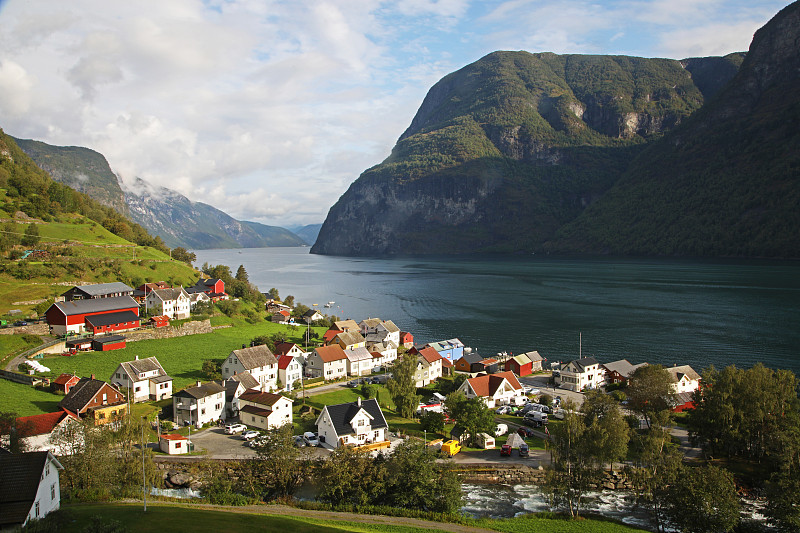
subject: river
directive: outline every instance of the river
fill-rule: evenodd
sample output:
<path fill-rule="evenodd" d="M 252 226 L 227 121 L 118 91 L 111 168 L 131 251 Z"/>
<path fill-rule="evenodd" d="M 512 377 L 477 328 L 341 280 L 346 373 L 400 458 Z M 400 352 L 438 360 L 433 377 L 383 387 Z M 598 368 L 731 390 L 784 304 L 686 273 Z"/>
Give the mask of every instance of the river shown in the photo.
<path fill-rule="evenodd" d="M 514 353 L 536 350 L 550 361 L 569 361 L 580 354 L 606 362 L 626 358 L 633 363 L 688 364 L 699 371 L 709 365 L 749 367 L 759 361 L 772 368 L 785 368 L 800 374 L 800 263 L 750 260 L 710 260 L 520 257 L 468 257 L 354 258 L 311 255 L 308 248 L 265 248 L 257 249 L 197 250 L 195 266 L 225 264 L 234 272 L 243 264 L 252 282 L 265 292 L 273 287 L 307 305 L 317 304 L 321 312 L 359 321 L 370 316 L 393 320 L 402 330 L 412 332 L 417 344 L 456 337 L 486 356 L 505 350 Z M 336 302 L 329 308 L 323 307 L 330 300 Z"/>

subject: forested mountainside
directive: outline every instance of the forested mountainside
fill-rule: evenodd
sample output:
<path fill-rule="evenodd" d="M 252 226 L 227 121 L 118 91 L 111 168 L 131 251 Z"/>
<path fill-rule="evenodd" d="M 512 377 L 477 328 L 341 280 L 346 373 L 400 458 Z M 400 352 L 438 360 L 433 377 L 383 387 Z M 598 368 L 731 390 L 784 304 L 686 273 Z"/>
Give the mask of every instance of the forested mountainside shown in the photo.
<path fill-rule="evenodd" d="M 44 170 L 57 181 L 85 193 L 105 205 L 115 209 L 162 239 L 167 246 L 196 249 L 285 246 L 301 246 L 305 244 L 302 239 L 286 229 L 252 222 L 240 222 L 218 209 L 203 203 L 191 201 L 183 195 L 166 188 L 152 186 L 142 180 L 138 180 L 130 187 L 123 187 L 103 155 L 89 148 L 52 146 L 39 141 L 16 139 L 19 146 Z"/>
<path fill-rule="evenodd" d="M 331 209 L 311 252 L 338 255 L 559 252 L 658 255 L 739 255 L 796 256 L 799 250 L 786 247 L 795 239 L 775 225 L 763 232 L 757 229 L 765 220 L 780 220 L 796 192 L 796 168 L 770 159 L 792 149 L 797 92 L 789 81 L 798 47 L 784 44 L 797 41 L 798 26 L 790 23 L 798 6 L 793 3 L 760 31 L 747 55 L 678 60 L 517 52 L 496 52 L 443 78 L 431 88 L 415 116 L 386 161 L 364 172 Z M 730 177 L 730 153 L 758 145 L 739 172 Z M 665 185 L 663 176 L 687 172 L 680 187 Z M 744 235 L 767 241 L 757 249 L 737 242 Z M 718 177 L 709 181 L 697 180 L 690 168 Z M 776 85 L 777 91 L 765 88 L 767 74 Z M 718 216 L 722 220 L 714 230 L 705 231 Z M 728 238 L 725 226 L 740 225 Z M 666 214 L 685 223 L 672 225 Z M 766 183 L 766 175 L 785 177 Z M 737 210 L 741 216 L 735 222 L 730 215 Z M 732 103 L 744 99 L 750 108 Z M 770 49 L 783 46 L 783 54 Z M 776 69 L 786 74 L 775 78 Z"/>

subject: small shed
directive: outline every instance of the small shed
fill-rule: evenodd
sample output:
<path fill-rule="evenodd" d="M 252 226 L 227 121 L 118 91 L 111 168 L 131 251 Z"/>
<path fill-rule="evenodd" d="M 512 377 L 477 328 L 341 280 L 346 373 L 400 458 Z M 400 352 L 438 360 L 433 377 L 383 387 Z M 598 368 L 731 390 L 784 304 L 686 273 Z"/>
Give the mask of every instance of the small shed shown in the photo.
<path fill-rule="evenodd" d="M 68 339 L 65 343 L 65 348 L 68 350 L 74 350 L 78 351 L 85 350 L 90 350 L 92 346 L 92 338 L 81 338 L 79 339 Z"/>
<path fill-rule="evenodd" d="M 62 392 L 66 395 L 74 385 L 78 383 L 80 379 L 76 376 L 68 373 L 62 373 L 59 377 L 52 381 L 50 385 L 51 391 L 55 392 L 58 391 Z"/>
<path fill-rule="evenodd" d="M 463 427 L 456 425 L 450 432 L 450 438 L 459 442 L 460 443 L 464 443 L 469 437 L 469 435 Z"/>
<path fill-rule="evenodd" d="M 92 348 L 96 351 L 108 351 L 125 348 L 126 346 L 126 340 L 124 336 L 120 335 L 108 335 L 110 336 L 96 337 L 92 340 Z"/>
<path fill-rule="evenodd" d="M 185 454 L 190 452 L 190 442 L 188 437 L 177 434 L 162 434 L 159 440 L 159 447 L 161 451 L 170 455 Z"/>
<path fill-rule="evenodd" d="M 158 316 L 154 316 L 149 319 L 149 324 L 154 327 L 157 328 L 169 326 L 169 317 L 165 315 L 160 315 Z"/>

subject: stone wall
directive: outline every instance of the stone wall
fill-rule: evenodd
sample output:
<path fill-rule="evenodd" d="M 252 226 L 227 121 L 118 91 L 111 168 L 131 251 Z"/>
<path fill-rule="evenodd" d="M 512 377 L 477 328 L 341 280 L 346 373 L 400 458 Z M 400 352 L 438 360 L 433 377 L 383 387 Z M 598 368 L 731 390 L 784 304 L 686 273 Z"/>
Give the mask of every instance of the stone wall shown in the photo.
<path fill-rule="evenodd" d="M 133 342 L 141 340 L 160 339 L 179 337 L 189 335 L 209 333 L 213 331 L 210 321 L 211 320 L 207 319 L 202 321 L 192 321 L 186 322 L 178 326 L 171 326 L 159 328 L 151 328 L 125 333 L 126 338 L 128 342 Z"/>
<path fill-rule="evenodd" d="M 463 468 L 459 466 L 457 470 L 460 480 L 464 483 L 509 484 L 522 484 L 541 485 L 547 472 L 541 465 L 537 468 L 521 465 L 487 465 Z M 606 471 L 600 483 L 590 487 L 594 489 L 617 490 L 631 490 L 633 487 L 622 471 Z"/>

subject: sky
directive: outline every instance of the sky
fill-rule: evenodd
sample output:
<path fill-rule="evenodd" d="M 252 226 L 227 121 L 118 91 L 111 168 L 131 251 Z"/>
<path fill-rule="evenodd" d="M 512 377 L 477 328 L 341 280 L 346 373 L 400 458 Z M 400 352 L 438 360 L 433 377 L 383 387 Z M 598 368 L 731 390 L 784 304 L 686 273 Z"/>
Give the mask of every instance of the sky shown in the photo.
<path fill-rule="evenodd" d="M 61 146 L 84 146 L 102 153 L 123 183 L 132 186 L 136 177 L 221 209 L 235 218 L 286 227 L 322 222 L 332 204 L 363 171 L 383 161 L 410 122 L 430 87 L 444 76 L 497 50 L 684 58 L 747 51 L 754 32 L 790 2 L 763 0 L 473 0 L 127 0 L 0 0 L 0 127 L 9 135 Z"/>

